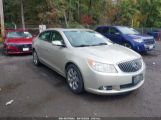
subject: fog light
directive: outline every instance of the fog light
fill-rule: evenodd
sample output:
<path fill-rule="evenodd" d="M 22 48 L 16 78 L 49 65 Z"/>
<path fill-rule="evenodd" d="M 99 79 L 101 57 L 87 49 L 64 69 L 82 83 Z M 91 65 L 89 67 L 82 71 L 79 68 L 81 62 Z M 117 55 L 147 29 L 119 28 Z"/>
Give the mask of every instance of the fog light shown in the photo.
<path fill-rule="evenodd" d="M 98 89 L 103 90 L 112 90 L 112 86 L 102 86 Z"/>
<path fill-rule="evenodd" d="M 138 45 L 138 50 L 140 50 L 140 47 Z"/>

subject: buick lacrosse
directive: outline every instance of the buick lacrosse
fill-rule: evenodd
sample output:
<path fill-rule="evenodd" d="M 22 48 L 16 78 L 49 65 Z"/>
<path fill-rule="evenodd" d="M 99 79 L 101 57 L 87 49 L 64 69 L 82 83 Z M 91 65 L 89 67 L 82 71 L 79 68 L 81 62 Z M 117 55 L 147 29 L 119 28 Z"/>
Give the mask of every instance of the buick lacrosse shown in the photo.
<path fill-rule="evenodd" d="M 57 72 L 64 77 L 65 77 L 70 90 L 76 94 L 82 93 L 84 90 L 92 93 L 105 95 L 108 94 L 118 94 L 128 92 L 135 90 L 141 86 L 144 82 L 145 74 L 145 66 L 144 62 L 142 58 L 139 54 L 128 48 L 112 43 L 111 41 L 100 34 L 92 30 L 86 29 L 70 29 L 56 28 L 54 29 L 48 29 L 39 34 L 33 41 L 33 63 L 37 66 L 41 63 L 47 66 Z"/>

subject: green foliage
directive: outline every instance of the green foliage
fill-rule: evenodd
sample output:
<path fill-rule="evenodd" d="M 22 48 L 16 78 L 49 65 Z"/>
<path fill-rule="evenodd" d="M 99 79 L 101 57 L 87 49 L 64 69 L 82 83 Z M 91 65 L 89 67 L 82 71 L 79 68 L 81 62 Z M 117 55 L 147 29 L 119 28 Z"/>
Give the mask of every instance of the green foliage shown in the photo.
<path fill-rule="evenodd" d="M 23 0 L 24 7 L 25 23 L 28 24 L 32 25 L 45 24 L 54 26 L 75 27 L 81 27 L 85 25 L 80 25 L 83 23 L 80 21 L 87 21 L 88 25 L 94 26 L 99 24 L 120 25 L 126 25 L 134 27 L 161 27 L 161 0 L 114 0 L 118 2 L 113 2 L 113 0 Z M 21 21 L 20 0 L 4 0 L 5 21 L 11 23 L 21 24 Z M 82 20 L 82 18 L 87 18 L 87 17 L 91 19 L 86 20 Z M 86 17 L 81 17 L 83 16 L 88 16 Z M 89 20 L 91 21 L 93 22 L 89 22 Z"/>

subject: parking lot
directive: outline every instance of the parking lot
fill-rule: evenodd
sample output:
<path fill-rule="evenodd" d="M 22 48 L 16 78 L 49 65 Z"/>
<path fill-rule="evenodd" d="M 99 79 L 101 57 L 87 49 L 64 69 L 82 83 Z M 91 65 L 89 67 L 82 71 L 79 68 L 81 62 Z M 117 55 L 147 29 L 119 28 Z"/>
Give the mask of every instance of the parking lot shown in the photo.
<path fill-rule="evenodd" d="M 137 90 L 131 93 L 126 95 L 108 96 L 102 96 L 94 95 L 89 93 L 85 93 L 81 95 L 76 95 L 71 92 L 68 88 L 66 84 L 65 79 L 59 75 L 55 72 L 44 66 L 37 67 L 33 65 L 31 55 L 6 56 L 0 55 L 0 117 L 52 117 L 77 116 L 110 117 L 142 117 L 146 116 L 153 117 L 161 117 L 161 54 L 161 42 L 157 42 L 157 49 L 146 54 L 142 55 L 146 64 L 146 75 L 145 82 L 143 86 Z M 10 101 L 12 100 L 11 104 L 5 104 Z"/>

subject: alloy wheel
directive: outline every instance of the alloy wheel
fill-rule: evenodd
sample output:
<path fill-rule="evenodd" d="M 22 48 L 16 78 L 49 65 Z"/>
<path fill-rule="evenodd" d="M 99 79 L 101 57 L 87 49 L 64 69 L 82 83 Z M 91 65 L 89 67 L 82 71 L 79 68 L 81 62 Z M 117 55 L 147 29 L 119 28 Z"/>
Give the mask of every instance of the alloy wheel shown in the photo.
<path fill-rule="evenodd" d="M 79 78 L 77 72 L 72 68 L 70 68 L 67 73 L 67 78 L 70 88 L 74 90 L 78 89 L 79 85 Z"/>
<path fill-rule="evenodd" d="M 124 46 L 129 48 L 132 49 L 131 45 L 128 43 L 124 43 Z"/>
<path fill-rule="evenodd" d="M 35 65 L 38 65 L 39 64 L 39 60 L 36 52 L 35 50 L 33 53 L 33 61 Z"/>
<path fill-rule="evenodd" d="M 77 68 L 78 67 L 73 64 L 69 64 L 71 65 L 68 65 L 66 73 L 66 77 L 68 85 L 71 91 L 76 94 L 79 94 L 84 92 L 84 84 L 82 76 L 80 70 Z"/>

